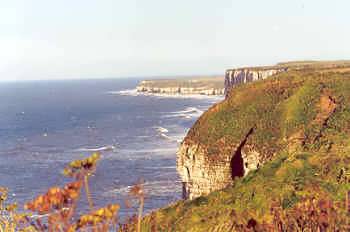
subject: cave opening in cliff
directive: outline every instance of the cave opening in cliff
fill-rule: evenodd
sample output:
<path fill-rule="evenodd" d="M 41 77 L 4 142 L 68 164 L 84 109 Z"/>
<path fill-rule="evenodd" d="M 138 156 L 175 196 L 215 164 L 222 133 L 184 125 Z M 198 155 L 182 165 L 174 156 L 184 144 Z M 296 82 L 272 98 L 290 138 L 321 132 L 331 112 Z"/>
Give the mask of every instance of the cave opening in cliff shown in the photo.
<path fill-rule="evenodd" d="M 251 128 L 243 140 L 235 151 L 233 155 L 232 156 L 230 164 L 231 172 L 231 177 L 233 181 L 236 177 L 243 177 L 244 175 L 244 161 L 242 155 L 242 150 L 245 145 L 247 141 L 249 136 L 253 133 L 254 129 L 255 128 Z"/>
<path fill-rule="evenodd" d="M 188 199 L 190 194 L 190 193 L 188 185 L 190 181 L 190 172 L 188 167 L 185 167 L 187 176 L 186 175 L 186 179 L 187 181 L 182 182 L 182 199 Z"/>

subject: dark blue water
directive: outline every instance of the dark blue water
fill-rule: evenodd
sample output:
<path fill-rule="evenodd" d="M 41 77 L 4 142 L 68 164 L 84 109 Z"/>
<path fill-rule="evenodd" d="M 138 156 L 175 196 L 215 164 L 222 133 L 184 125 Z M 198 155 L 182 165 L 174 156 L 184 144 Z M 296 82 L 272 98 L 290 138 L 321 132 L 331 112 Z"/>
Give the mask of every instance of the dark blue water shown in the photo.
<path fill-rule="evenodd" d="M 61 174 L 64 167 L 72 160 L 89 156 L 96 149 L 110 148 L 102 151 L 102 159 L 98 165 L 96 174 L 91 179 L 91 190 L 97 207 L 110 203 L 123 203 L 128 191 L 129 187 L 141 178 L 145 180 L 145 187 L 147 194 L 145 209 L 149 210 L 161 207 L 181 198 L 181 186 L 176 170 L 176 151 L 179 143 L 189 128 L 200 114 L 218 99 L 208 98 L 174 98 L 138 95 L 133 91 L 122 91 L 128 89 L 134 89 L 139 79 L 107 79 L 102 80 L 68 81 L 44 81 L 9 83 L 0 83 L 0 185 L 10 188 L 11 200 L 15 200 L 21 205 L 35 196 L 44 193 L 50 186 L 61 186 L 71 180 Z M 122 208 L 122 214 L 131 213 L 131 209 Z"/>

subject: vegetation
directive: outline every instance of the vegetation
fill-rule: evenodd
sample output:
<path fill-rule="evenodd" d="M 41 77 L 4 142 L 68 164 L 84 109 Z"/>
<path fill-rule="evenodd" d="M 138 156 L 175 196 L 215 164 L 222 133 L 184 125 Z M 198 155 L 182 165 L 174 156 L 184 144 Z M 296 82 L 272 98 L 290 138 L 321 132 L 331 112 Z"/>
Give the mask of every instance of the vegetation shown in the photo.
<path fill-rule="evenodd" d="M 269 66 L 244 67 L 246 68 L 244 69 L 255 70 L 267 70 L 271 69 L 288 68 L 288 70 L 306 70 L 311 71 L 309 70 L 318 71 L 333 71 L 334 69 L 338 69 L 335 71 L 339 72 L 345 68 L 349 71 L 350 65 L 350 60 L 346 60 L 326 61 L 306 60 L 302 60 L 300 61 L 296 61 L 282 62 L 275 64 L 277 65 Z"/>
<path fill-rule="evenodd" d="M 263 81 L 245 84 L 237 87 L 232 90 L 228 99 L 214 106 L 201 116 L 189 132 L 185 140 L 186 143 L 198 143 L 207 148 L 210 156 L 216 159 L 231 154 L 232 148 L 242 140 L 253 127 L 255 132 L 248 138 L 247 146 L 269 158 L 284 148 L 298 145 L 298 141 L 305 148 L 309 146 L 328 148 L 325 144 L 343 147 L 343 137 L 349 134 L 350 126 L 350 110 L 349 106 L 350 92 L 350 73 L 330 73 L 322 74 L 313 72 L 297 71 L 289 71 Z M 328 109 L 328 104 L 334 104 L 335 109 Z"/>

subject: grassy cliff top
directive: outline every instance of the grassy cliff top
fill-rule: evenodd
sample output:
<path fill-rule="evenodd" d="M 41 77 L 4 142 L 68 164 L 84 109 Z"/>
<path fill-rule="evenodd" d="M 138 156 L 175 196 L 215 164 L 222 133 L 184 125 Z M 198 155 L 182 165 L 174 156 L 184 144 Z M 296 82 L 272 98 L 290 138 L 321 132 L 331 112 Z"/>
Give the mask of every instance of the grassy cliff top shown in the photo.
<path fill-rule="evenodd" d="M 230 155 L 234 147 L 242 141 L 250 130 L 254 130 L 247 140 L 247 147 L 265 155 L 267 158 L 288 146 L 299 146 L 310 149 L 330 149 L 342 142 L 342 138 L 350 133 L 350 72 L 337 72 L 334 68 L 332 72 L 317 72 L 305 70 L 297 70 L 281 73 L 265 80 L 241 85 L 233 89 L 226 100 L 214 106 L 202 115 L 189 132 L 183 143 L 198 143 L 207 150 L 207 156 L 217 159 L 221 156 Z"/>
<path fill-rule="evenodd" d="M 242 69 L 257 70 L 262 70 L 277 69 L 286 68 L 294 70 L 301 70 L 299 69 L 307 70 L 305 69 L 314 70 L 323 71 L 332 69 L 337 68 L 337 69 L 344 68 L 350 68 L 350 60 L 327 61 L 326 61 L 325 61 L 303 60 L 305 61 L 297 61 L 281 62 L 271 66 L 259 66 L 251 67 L 233 68 L 228 70 L 231 70 L 238 69 L 238 70 Z"/>
<path fill-rule="evenodd" d="M 249 131 L 255 128 L 247 142 L 249 149 L 253 149 L 272 159 L 262 167 L 249 173 L 246 177 L 235 180 L 232 186 L 191 201 L 180 201 L 168 207 L 159 210 L 144 219 L 144 230 L 149 231 L 153 228 L 157 228 L 161 231 L 265 231 L 263 230 L 242 230 L 249 227 L 249 224 L 272 225 L 282 219 L 284 225 L 302 223 L 321 223 L 327 215 L 328 224 L 345 225 L 346 215 L 344 202 L 350 186 L 350 73 L 334 69 L 328 72 L 316 72 L 308 70 L 291 71 L 279 74 L 265 80 L 242 85 L 234 89 L 226 100 L 214 106 L 202 115 L 189 132 L 184 143 L 196 143 L 207 148 L 207 156 L 217 160 L 226 153 L 232 152 L 232 148 L 239 144 Z M 285 231 L 298 231 L 291 229 Z"/>

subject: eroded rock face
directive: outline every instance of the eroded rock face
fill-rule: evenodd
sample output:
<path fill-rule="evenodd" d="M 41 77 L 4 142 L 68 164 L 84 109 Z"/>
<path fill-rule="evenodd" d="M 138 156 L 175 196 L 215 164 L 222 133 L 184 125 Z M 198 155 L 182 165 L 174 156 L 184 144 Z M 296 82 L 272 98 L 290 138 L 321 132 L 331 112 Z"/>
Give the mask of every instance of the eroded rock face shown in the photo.
<path fill-rule="evenodd" d="M 212 191 L 223 188 L 228 185 L 231 181 L 230 157 L 223 158 L 214 162 L 213 160 L 209 160 L 204 150 L 197 144 L 192 145 L 183 143 L 178 152 L 177 161 L 177 170 L 182 180 L 183 186 L 183 199 L 192 199 L 199 196 L 208 194 Z"/>
<path fill-rule="evenodd" d="M 191 142 L 184 141 L 177 154 L 177 170 L 181 178 L 183 186 L 183 199 L 192 199 L 204 195 L 206 195 L 213 191 L 221 189 L 232 183 L 236 177 L 242 177 L 246 175 L 251 171 L 257 169 L 264 161 L 258 152 L 246 145 L 246 141 L 253 131 L 251 129 L 246 137 L 242 139 L 242 142 L 234 147 L 231 154 L 227 155 L 223 155 L 216 159 L 209 157 L 206 150 L 198 144 L 191 144 Z"/>
<path fill-rule="evenodd" d="M 281 68 L 275 67 L 277 68 L 270 67 L 272 68 L 266 67 L 263 67 L 259 68 L 249 68 L 231 69 L 227 70 L 225 74 L 225 96 L 228 96 L 227 95 L 232 88 L 237 85 L 254 81 L 266 79 L 266 78 L 279 73 L 287 71 L 286 67 Z"/>

